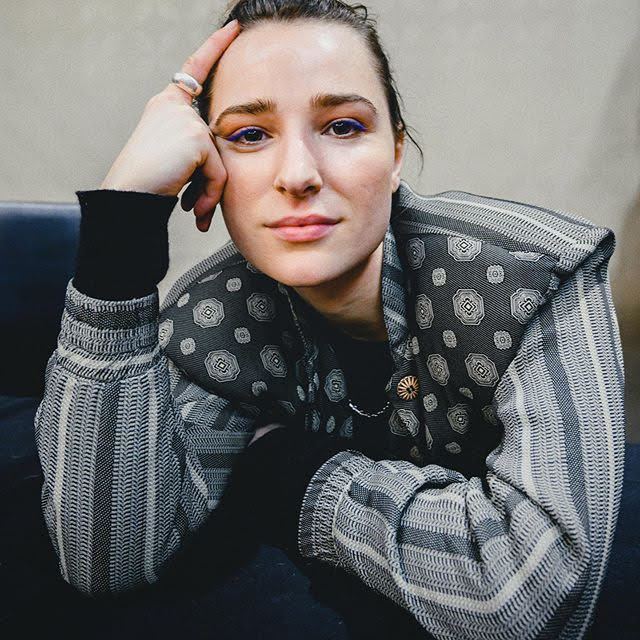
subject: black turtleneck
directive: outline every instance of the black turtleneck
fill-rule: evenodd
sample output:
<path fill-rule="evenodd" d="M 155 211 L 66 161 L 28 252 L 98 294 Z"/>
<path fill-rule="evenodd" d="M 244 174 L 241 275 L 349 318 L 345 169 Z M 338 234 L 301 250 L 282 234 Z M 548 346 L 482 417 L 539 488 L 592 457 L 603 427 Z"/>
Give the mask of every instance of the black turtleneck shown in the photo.
<path fill-rule="evenodd" d="M 387 403 L 385 388 L 392 374 L 393 364 L 388 341 L 373 341 L 356 339 L 330 324 L 327 320 L 312 310 L 311 317 L 315 331 L 332 345 L 346 378 L 348 397 L 354 405 L 364 413 L 378 413 Z M 365 417 L 352 410 L 354 439 L 352 447 L 375 459 L 385 458 L 386 437 L 389 417 L 392 409 L 389 405 L 378 417 Z"/>
<path fill-rule="evenodd" d="M 357 340 L 347 336 L 333 342 L 336 354 L 345 374 L 349 398 L 354 405 L 364 413 L 377 413 L 383 409 L 387 403 L 385 388 L 392 373 L 392 359 L 389 349 L 388 341 L 374 342 Z M 392 408 L 390 404 L 378 417 L 364 417 L 352 410 L 354 439 L 354 448 L 377 460 L 385 457 L 388 422 Z"/>

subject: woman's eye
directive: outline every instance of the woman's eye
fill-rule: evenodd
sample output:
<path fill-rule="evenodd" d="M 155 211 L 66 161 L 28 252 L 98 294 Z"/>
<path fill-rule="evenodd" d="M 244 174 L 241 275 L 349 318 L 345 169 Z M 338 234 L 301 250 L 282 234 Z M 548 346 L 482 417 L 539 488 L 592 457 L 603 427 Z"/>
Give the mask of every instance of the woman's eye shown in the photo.
<path fill-rule="evenodd" d="M 263 141 L 260 136 L 264 135 L 263 131 L 254 127 L 241 130 L 226 139 L 234 143 L 239 142 L 241 146 L 254 146 Z M 348 120 L 337 120 L 329 125 L 328 129 L 333 130 L 338 138 L 345 137 L 354 130 L 358 133 L 365 131 L 365 127 L 356 121 Z"/>
<path fill-rule="evenodd" d="M 255 135 L 259 135 L 263 133 L 262 131 L 256 128 L 249 128 L 242 130 L 227 139 L 232 142 L 236 142 L 247 136 L 247 138 L 249 145 L 254 144 L 261 141 L 260 139 L 256 140 L 252 139 Z"/>
<path fill-rule="evenodd" d="M 355 129 L 357 133 L 365 130 L 365 127 L 355 121 L 349 120 L 338 120 L 331 124 L 329 128 L 333 128 L 338 135 L 338 137 L 343 137 L 343 134 L 347 133 L 351 130 Z M 337 132 L 335 128 L 338 128 Z"/>

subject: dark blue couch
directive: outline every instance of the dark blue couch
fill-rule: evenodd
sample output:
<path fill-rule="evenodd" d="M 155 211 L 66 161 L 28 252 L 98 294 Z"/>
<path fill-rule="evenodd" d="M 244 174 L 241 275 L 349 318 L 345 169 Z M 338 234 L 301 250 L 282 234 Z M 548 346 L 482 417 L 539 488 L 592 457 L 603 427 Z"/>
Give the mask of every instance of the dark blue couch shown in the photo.
<path fill-rule="evenodd" d="M 9 638 L 18 633 L 24 638 L 65 633 L 69 638 L 80 634 L 96 638 L 171 637 L 180 633 L 192 638 L 289 638 L 315 640 L 394 637 L 403 640 L 428 637 L 408 614 L 389 601 L 363 586 L 355 577 L 319 563 L 295 564 L 277 549 L 231 538 L 226 558 L 210 558 L 211 537 L 229 534 L 213 520 L 163 582 L 148 590 L 109 600 L 94 600 L 83 597 L 60 579 L 56 559 L 43 521 L 40 506 L 41 471 L 34 443 L 33 419 L 43 391 L 45 363 L 56 346 L 66 284 L 73 274 L 80 212 L 77 204 L 25 203 L 0 203 L 0 299 L 3 305 L 0 321 L 4 357 L 0 366 L 0 488 L 2 503 L 0 542 L 0 635 Z M 590 638 L 607 640 L 640 637 L 638 571 L 640 567 L 640 445 L 628 444 L 623 501 L 612 557 Z"/>

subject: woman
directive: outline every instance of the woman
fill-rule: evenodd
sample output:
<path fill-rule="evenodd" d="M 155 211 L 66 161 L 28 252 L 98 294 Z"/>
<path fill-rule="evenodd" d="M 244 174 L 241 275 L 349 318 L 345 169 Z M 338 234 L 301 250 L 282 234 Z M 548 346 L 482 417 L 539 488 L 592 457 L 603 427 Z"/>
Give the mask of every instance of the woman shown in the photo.
<path fill-rule="evenodd" d="M 167 562 L 214 511 L 230 513 L 264 540 L 302 558 L 338 567 L 407 611 L 423 629 L 437 637 L 474 638 L 583 637 L 591 621 L 612 542 L 620 498 L 624 452 L 623 378 L 620 343 L 606 267 L 615 245 L 612 231 L 579 218 L 529 205 L 458 192 L 419 196 L 400 177 L 406 131 L 386 59 L 367 16 L 338 1 L 309 2 L 244 0 L 235 5 L 220 28 L 186 62 L 172 83 L 148 102 L 138 126 L 98 190 L 78 192 L 83 217 L 77 271 L 68 287 L 59 345 L 46 370 L 46 394 L 36 416 L 37 439 L 44 472 L 43 509 L 64 578 L 87 594 L 121 591 L 157 581 Z M 218 201 L 232 240 L 176 282 L 159 311 L 157 285 L 167 271 L 167 220 L 185 184 L 182 205 L 206 232 Z"/>

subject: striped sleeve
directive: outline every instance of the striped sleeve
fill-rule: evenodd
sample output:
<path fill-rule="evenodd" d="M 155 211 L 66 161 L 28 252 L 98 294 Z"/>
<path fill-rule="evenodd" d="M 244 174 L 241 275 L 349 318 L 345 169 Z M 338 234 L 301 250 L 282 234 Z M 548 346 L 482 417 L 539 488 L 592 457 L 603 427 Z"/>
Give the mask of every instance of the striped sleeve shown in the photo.
<path fill-rule="evenodd" d="M 98 300 L 78 291 L 69 280 L 57 347 L 46 365 L 44 395 L 35 417 L 36 441 L 44 477 L 42 504 L 45 521 L 65 580 L 88 595 L 120 592 L 155 582 L 164 563 L 178 550 L 189 533 L 199 528 L 221 499 L 235 455 L 244 450 L 254 430 L 254 420 L 235 409 L 230 403 L 189 381 L 164 354 L 158 335 L 159 298 L 157 290 L 147 296 L 125 301 Z"/>
<path fill-rule="evenodd" d="M 499 383 L 492 403 L 504 431 L 501 444 L 486 457 L 486 477 L 469 477 L 435 464 L 419 467 L 402 460 L 373 460 L 351 449 L 333 456 L 317 471 L 307 488 L 300 513 L 298 542 L 301 555 L 340 566 L 411 613 L 427 632 L 444 639 L 582 638 L 591 622 L 609 558 L 621 497 L 624 455 L 624 375 L 619 331 L 609 283 L 608 262 L 616 244 L 611 230 L 528 321 L 519 349 Z"/>

